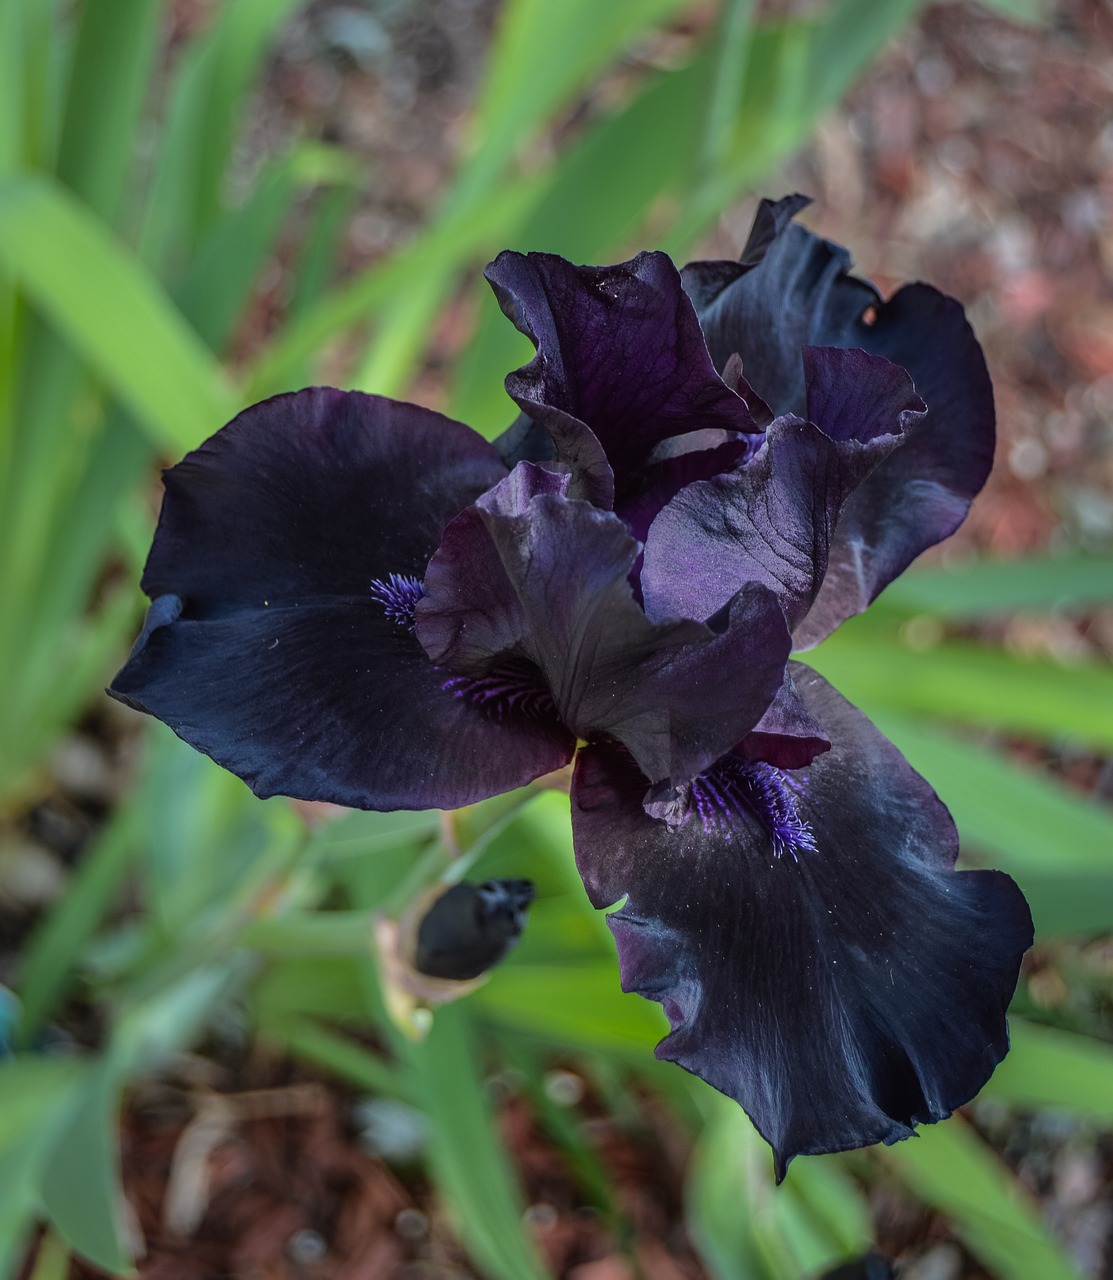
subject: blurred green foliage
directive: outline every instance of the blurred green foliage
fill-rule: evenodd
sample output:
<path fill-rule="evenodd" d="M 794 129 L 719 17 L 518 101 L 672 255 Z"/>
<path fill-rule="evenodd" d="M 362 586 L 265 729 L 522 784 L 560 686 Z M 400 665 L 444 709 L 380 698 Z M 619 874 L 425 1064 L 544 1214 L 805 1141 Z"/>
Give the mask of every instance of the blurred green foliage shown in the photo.
<path fill-rule="evenodd" d="M 505 0 L 464 158 L 434 217 L 413 241 L 355 277 L 335 280 L 333 249 L 364 177 L 351 154 L 303 139 L 268 157 L 248 190 L 231 200 L 229 176 L 249 94 L 294 0 L 226 0 L 167 60 L 168 5 L 155 0 L 14 0 L 0 7 L 0 733 L 0 822 L 12 822 L 46 789 L 44 762 L 120 660 L 142 610 L 136 584 L 150 532 L 152 466 L 200 442 L 246 401 L 308 382 L 343 341 L 352 383 L 382 393 L 403 393 L 421 366 L 439 310 L 500 248 L 545 249 L 600 262 L 652 243 L 681 255 L 726 205 L 800 145 L 882 45 L 917 11 L 917 0 L 827 0 L 799 16 L 758 23 L 751 0 L 723 0 L 716 23 L 677 66 L 645 72 L 625 99 L 541 165 L 521 158 L 631 42 L 684 13 L 687 0 Z M 124 1275 L 135 1251 L 122 1207 L 116 1125 L 123 1090 L 228 1017 L 359 1090 L 403 1101 L 429 1117 L 428 1168 L 479 1271 L 500 1280 L 546 1275 L 522 1222 L 522 1195 L 489 1113 L 485 1074 L 513 1065 L 592 1203 L 619 1228 L 606 1183 L 574 1113 L 551 1105 L 538 1081 L 553 1052 L 594 1079 L 640 1084 L 677 1112 L 696 1143 L 688 1195 L 689 1228 L 710 1272 L 721 1280 L 794 1280 L 863 1250 L 871 1234 L 863 1186 L 890 1177 L 943 1214 L 989 1272 L 1006 1280 L 1046 1280 L 1078 1274 L 1004 1165 L 964 1120 L 937 1127 L 919 1141 L 865 1156 L 797 1160 L 783 1189 L 772 1188 L 770 1159 L 740 1110 L 650 1053 L 664 1026 L 659 1008 L 620 993 L 610 933 L 586 902 L 571 859 L 566 800 L 551 792 L 492 802 L 457 819 L 463 859 L 450 858 L 438 814 L 354 814 L 312 830 L 282 801 L 257 802 L 241 784 L 151 725 L 143 775 L 87 847 L 63 897 L 38 925 L 19 963 L 17 1049 L 0 1067 L 0 1273 L 11 1271 L 39 1221 L 48 1227 L 36 1274 L 63 1275 L 69 1250 Z M 1021 660 L 970 636 L 970 626 L 1022 611 L 1079 611 L 1109 599 L 1110 560 L 1064 559 L 913 572 L 816 654 L 816 662 L 895 739 L 953 807 L 969 857 L 1010 869 L 1030 896 L 1041 939 L 1050 945 L 1113 929 L 1113 820 L 1050 777 L 1012 765 L 997 748 L 1003 732 L 1110 752 L 1113 679 L 1105 668 Z M 523 945 L 476 996 L 438 1012 L 426 1040 L 409 1040 L 385 1012 L 370 921 L 452 866 L 485 875 L 529 873 L 540 891 Z M 1083 1016 L 1056 1029 L 1014 1017 L 1015 1050 L 985 1091 L 1010 1106 L 1052 1108 L 1094 1125 L 1113 1125 L 1113 1053 Z M 500 380 L 525 355 L 524 342 L 486 297 L 473 338 L 453 371 L 453 411 L 493 435 L 511 416 Z M 288 309 L 266 347 L 246 368 L 229 361 L 230 339 L 296 207 L 302 231 Z M 96 1052 L 48 1053 L 44 1032 L 74 995 L 98 1009 L 106 1030 Z M 143 911 L 118 913 L 124 886 Z M 1023 993 L 1020 1007 L 1047 1022 Z"/>

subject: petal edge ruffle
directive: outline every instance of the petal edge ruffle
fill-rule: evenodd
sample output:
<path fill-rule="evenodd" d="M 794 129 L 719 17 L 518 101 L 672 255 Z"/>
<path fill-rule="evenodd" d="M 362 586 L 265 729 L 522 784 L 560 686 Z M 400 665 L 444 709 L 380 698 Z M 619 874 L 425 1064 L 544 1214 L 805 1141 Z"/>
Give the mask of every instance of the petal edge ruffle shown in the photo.
<path fill-rule="evenodd" d="M 807 769 L 778 779 L 737 768 L 736 781 L 755 783 L 749 801 L 732 816 L 694 809 L 676 829 L 646 817 L 639 801 L 644 781 L 630 760 L 606 745 L 580 751 L 573 783 L 573 828 L 578 864 L 592 902 L 601 908 L 627 897 L 623 907 L 608 917 L 619 951 L 624 987 L 661 1002 L 673 1028 L 657 1054 L 678 1062 L 741 1103 L 774 1150 L 778 1178 L 794 1155 L 833 1151 L 905 1138 L 916 1124 L 940 1120 L 976 1093 L 1008 1049 L 1005 1013 L 1031 933 L 1031 917 L 1016 884 L 998 871 L 953 871 L 958 839 L 948 813 L 931 789 L 867 720 L 814 673 L 793 664 L 794 679 L 807 708 L 828 730 L 833 746 Z M 772 829 L 788 832 L 778 858 Z"/>

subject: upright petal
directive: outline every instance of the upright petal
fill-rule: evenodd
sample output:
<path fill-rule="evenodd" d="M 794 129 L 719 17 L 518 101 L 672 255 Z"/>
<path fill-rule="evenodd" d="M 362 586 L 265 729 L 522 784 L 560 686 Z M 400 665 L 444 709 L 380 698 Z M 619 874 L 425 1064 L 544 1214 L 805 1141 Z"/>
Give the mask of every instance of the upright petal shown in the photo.
<path fill-rule="evenodd" d="M 801 650 L 817 644 L 847 618 L 860 612 L 925 549 L 947 538 L 959 527 L 992 468 L 995 440 L 995 414 L 992 388 L 982 351 L 958 303 L 925 284 L 907 286 L 879 309 L 864 347 L 910 370 L 917 391 L 929 407 L 927 416 L 908 432 L 904 444 L 877 467 L 853 495 L 842 512 L 830 552 L 826 578 L 809 613 L 793 639 Z"/>
<path fill-rule="evenodd" d="M 740 353 L 747 379 L 778 414 L 807 412 L 802 351 L 809 344 L 861 349 L 905 367 L 929 412 L 858 490 L 842 514 L 832 540 L 826 583 L 794 637 L 798 648 L 815 644 L 846 618 L 860 611 L 921 552 L 954 532 L 988 476 L 993 457 L 995 426 L 992 392 L 981 351 L 958 303 L 922 283 L 904 287 L 885 302 L 868 283 L 851 275 L 849 253 L 783 218 L 802 206 L 797 202 L 766 206 L 758 217 L 763 229 L 740 263 L 697 263 L 685 268 L 682 278 L 694 300 L 715 366 L 723 370 L 733 353 Z"/>
<path fill-rule="evenodd" d="M 663 439 L 707 428 L 744 433 L 759 430 L 743 399 L 725 384 L 712 365 L 695 313 L 670 260 L 663 253 L 642 253 L 629 262 L 608 267 L 577 267 L 552 254 L 503 252 L 486 273 L 506 314 L 538 346 L 536 359 L 507 378 L 507 390 L 523 410 L 553 434 L 558 459 L 571 461 L 572 450 L 581 450 L 584 427 L 600 443 L 621 490 L 626 479 Z"/>
<path fill-rule="evenodd" d="M 787 774 L 729 756 L 694 784 L 672 825 L 647 819 L 640 801 L 645 782 L 629 758 L 611 746 L 581 750 L 573 783 L 573 825 L 578 864 L 592 902 L 600 908 L 628 898 L 608 919 L 617 941 L 624 988 L 661 1002 L 673 1028 L 657 1049 L 740 1102 L 773 1148 L 778 1178 L 794 1155 L 835 1151 L 907 1137 L 915 1124 L 942 1120 L 979 1090 L 1008 1049 L 1005 1013 L 1032 930 L 1026 903 L 1009 877 L 994 871 L 954 872 L 958 836 L 946 808 L 895 748 L 818 675 L 794 664 L 795 682 L 806 707 L 830 733 L 832 748 L 799 773 Z"/>
<path fill-rule="evenodd" d="M 246 411 L 166 475 L 166 496 L 142 585 L 156 599 L 132 655 L 109 690 L 120 700 L 163 719 L 184 739 L 242 777 L 261 795 L 280 793 L 368 808 L 457 806 L 518 785 L 569 760 L 575 740 L 551 719 L 512 712 L 499 722 L 459 696 L 430 662 L 413 634 L 412 610 L 424 569 L 450 519 L 506 473 L 495 449 L 467 428 L 424 409 L 365 395 L 319 388 L 274 398 Z"/>
<path fill-rule="evenodd" d="M 774 420 L 755 456 L 738 470 L 688 485 L 658 513 L 647 536 L 641 586 L 649 616 L 710 617 L 747 582 L 760 582 L 776 593 L 792 630 L 807 616 L 828 571 L 829 553 L 847 503 L 873 470 L 901 444 L 902 438 L 924 410 L 904 370 L 882 358 L 835 348 L 806 348 L 809 423 L 790 416 Z"/>
<path fill-rule="evenodd" d="M 783 618 L 773 595 L 756 584 L 737 594 L 714 626 L 691 620 L 651 623 L 634 599 L 628 576 L 639 548 L 617 516 L 553 491 L 541 468 L 522 462 L 510 478 L 451 523 L 425 578 L 425 594 L 417 608 L 417 633 L 433 661 L 478 681 L 510 661 L 525 661 L 542 676 L 563 722 L 583 738 L 614 737 L 626 744 L 651 782 L 688 779 L 752 729 L 780 687 L 789 643 Z"/>

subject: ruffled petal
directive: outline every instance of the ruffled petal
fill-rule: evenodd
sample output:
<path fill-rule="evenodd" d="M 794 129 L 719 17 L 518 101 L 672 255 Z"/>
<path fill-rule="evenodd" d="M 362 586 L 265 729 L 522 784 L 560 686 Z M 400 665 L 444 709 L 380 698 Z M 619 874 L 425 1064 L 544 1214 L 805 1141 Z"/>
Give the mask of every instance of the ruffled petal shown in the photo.
<path fill-rule="evenodd" d="M 658 513 L 647 536 L 641 584 L 646 610 L 651 617 L 710 617 L 747 582 L 760 582 L 777 595 L 791 628 L 796 628 L 811 608 L 828 568 L 829 550 L 845 504 L 878 464 L 900 445 L 903 435 L 924 411 L 904 370 L 881 358 L 835 348 L 806 348 L 809 422 L 788 416 L 773 421 L 756 456 L 739 470 L 688 485 Z"/>
<path fill-rule="evenodd" d="M 570 462 L 585 453 L 595 467 L 599 466 L 584 431 L 600 444 L 621 492 L 626 480 L 663 439 L 709 428 L 731 432 L 754 432 L 759 430 L 743 399 L 725 384 L 713 368 L 695 313 L 671 261 L 663 253 L 643 253 L 626 263 L 605 267 L 577 267 L 554 255 L 502 253 L 485 272 L 506 314 L 538 347 L 534 361 L 507 377 L 507 390 L 522 410 L 553 434 L 557 459 Z M 574 496 L 595 497 L 576 488 Z"/>
<path fill-rule="evenodd" d="M 449 520 L 507 473 L 497 450 L 471 429 L 427 409 L 360 393 L 319 387 L 274 397 L 251 407 L 164 474 L 165 493 L 157 531 L 141 585 L 149 597 L 172 593 L 184 599 L 186 617 L 212 617 L 242 609 L 325 598 L 366 599 L 372 582 L 394 575 L 420 577 Z"/>
<path fill-rule="evenodd" d="M 755 584 L 736 595 L 714 626 L 690 620 L 651 623 L 634 600 L 629 575 L 639 548 L 617 516 L 555 492 L 557 482 L 543 467 L 521 462 L 510 477 L 451 523 L 425 578 L 425 593 L 416 610 L 417 634 L 434 662 L 479 682 L 512 662 L 528 662 L 550 692 L 562 721 L 584 739 L 611 736 L 623 742 L 652 782 L 687 780 L 752 729 L 780 687 L 788 651 L 788 633 L 774 595 Z"/>
<path fill-rule="evenodd" d="M 950 536 L 959 527 L 992 468 L 995 440 L 995 414 L 992 388 L 982 352 L 959 303 L 925 284 L 906 286 L 879 309 L 864 347 L 908 369 L 929 413 L 907 433 L 904 443 L 879 465 L 851 497 L 842 512 L 830 550 L 826 577 L 807 617 L 795 633 L 794 643 L 800 650 L 816 645 L 846 619 L 860 612 L 924 550 Z"/>
<path fill-rule="evenodd" d="M 695 263 L 681 274 L 695 304 L 715 366 L 723 370 L 733 354 L 740 353 L 747 379 L 778 415 L 807 413 L 802 350 L 808 345 L 860 348 L 906 368 L 929 411 L 849 501 L 832 536 L 827 578 L 811 610 L 793 635 L 797 647 L 813 646 L 843 620 L 860 611 L 921 552 L 954 532 L 988 476 L 994 451 L 995 425 L 992 391 L 981 350 L 958 303 L 924 284 L 909 285 L 884 302 L 870 284 L 851 275 L 848 251 L 786 220 L 802 206 L 800 197 L 761 206 L 753 240 L 740 263 Z"/>
<path fill-rule="evenodd" d="M 260 798 L 278 794 L 360 808 L 454 808 L 521 785 L 570 761 L 575 739 L 551 717 L 509 713 L 496 719 L 458 693 L 446 672 L 434 669 L 411 631 L 390 619 L 373 599 L 273 607 L 198 620 L 182 619 L 180 598 L 163 595 L 151 605 L 148 624 L 109 692 L 120 700 L 165 722 L 184 740 L 242 778 Z"/>
<path fill-rule="evenodd" d="M 645 781 L 630 760 L 612 746 L 581 750 L 571 791 L 577 864 L 596 907 L 627 901 L 608 918 L 618 946 L 624 988 L 661 1002 L 672 1027 L 657 1055 L 678 1062 L 742 1104 L 774 1151 L 778 1179 L 794 1155 L 835 1151 L 908 1137 L 914 1125 L 943 1119 L 980 1089 L 1009 1047 L 1005 1013 L 1032 930 L 1027 904 L 1011 879 L 996 871 L 953 872 L 959 841 L 947 810 L 891 743 L 816 674 L 794 664 L 795 683 L 807 708 L 829 732 L 833 747 L 800 773 L 788 774 L 728 757 L 691 786 L 685 813 L 673 814 L 673 826 L 647 818 L 640 803 Z"/>

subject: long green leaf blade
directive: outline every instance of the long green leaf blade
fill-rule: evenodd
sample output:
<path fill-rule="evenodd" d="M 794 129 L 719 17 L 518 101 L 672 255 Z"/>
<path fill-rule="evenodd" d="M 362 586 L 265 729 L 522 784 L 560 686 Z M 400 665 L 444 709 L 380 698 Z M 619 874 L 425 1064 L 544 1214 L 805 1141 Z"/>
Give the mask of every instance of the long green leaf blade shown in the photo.
<path fill-rule="evenodd" d="M 919 1136 L 889 1148 L 876 1148 L 878 1158 L 925 1201 L 948 1215 L 961 1239 L 1001 1280 L 1082 1280 L 1078 1271 L 1041 1221 L 1039 1211 L 1007 1168 L 963 1121 L 955 1117 L 944 1123 L 919 1129 Z"/>
<path fill-rule="evenodd" d="M 137 417 L 158 447 L 178 453 L 199 443 L 229 418 L 233 398 L 215 362 L 133 255 L 62 189 L 45 177 L 21 175 L 0 182 L 0 260 L 41 310 Z"/>
<path fill-rule="evenodd" d="M 418 1085 L 418 1101 L 430 1118 L 433 1166 L 440 1187 L 448 1198 L 459 1233 L 485 1273 L 500 1280 L 545 1280 L 546 1273 L 523 1229 L 524 1203 L 485 1102 L 484 1083 L 477 1066 L 477 1049 L 469 1026 L 466 1007 L 460 1002 L 439 1008 L 427 1040 L 413 1047 L 411 1057 Z"/>

